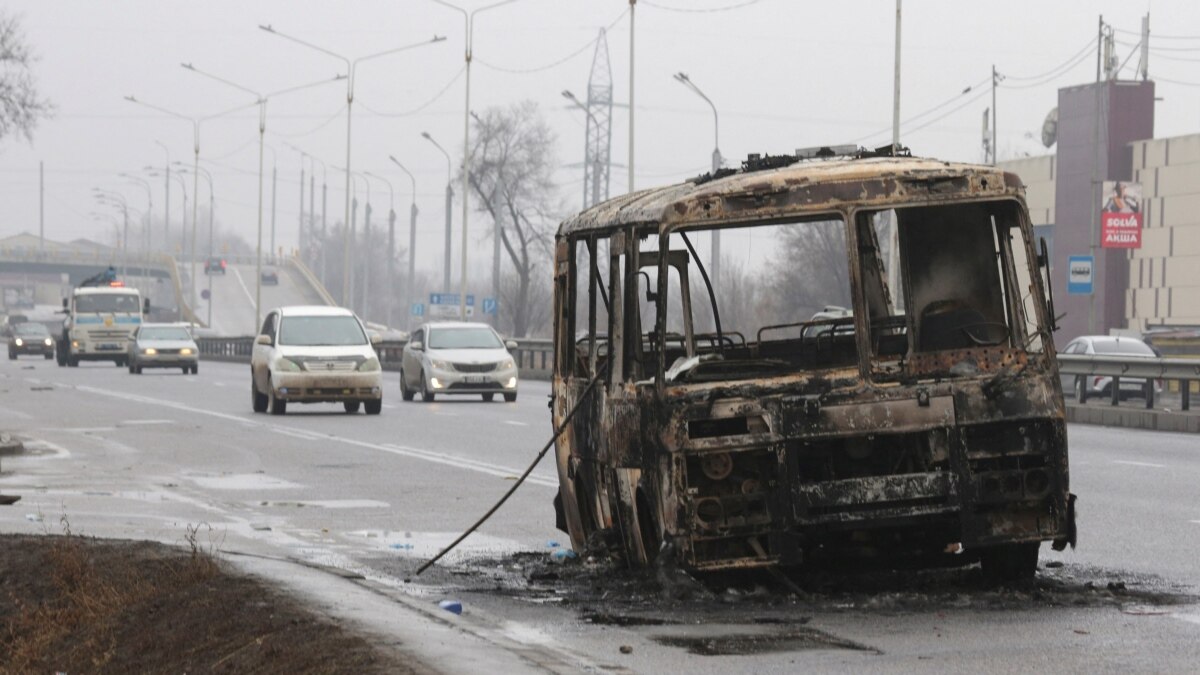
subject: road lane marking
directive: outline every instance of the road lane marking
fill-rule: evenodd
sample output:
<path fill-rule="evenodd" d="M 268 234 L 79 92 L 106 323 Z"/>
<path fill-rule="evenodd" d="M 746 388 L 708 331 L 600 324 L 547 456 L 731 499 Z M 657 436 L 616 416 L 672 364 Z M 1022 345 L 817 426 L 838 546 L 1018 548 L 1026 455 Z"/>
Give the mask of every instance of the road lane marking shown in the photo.
<path fill-rule="evenodd" d="M 236 278 L 248 301 L 251 305 L 255 305 L 254 297 L 252 296 L 239 271 L 234 266 L 233 270 Z"/>
<path fill-rule="evenodd" d="M 1142 462 L 1114 460 L 1111 462 L 1115 464 L 1152 468 L 1167 468 L 1166 465 Z"/>
<path fill-rule="evenodd" d="M 379 444 L 317 432 L 309 432 L 315 440 L 325 440 L 338 442 L 349 445 L 417 459 L 503 478 L 519 476 L 524 470 L 491 464 L 449 454 L 405 446 Z M 180 411 L 190 416 L 198 414 L 241 423 L 250 427 L 283 433 L 296 433 L 294 429 L 267 422 L 260 422 L 239 416 L 190 406 L 181 403 L 83 385 L 78 385 L 76 390 L 84 392 L 150 405 L 160 406 Z M 549 488 L 558 488 L 557 480 L 546 476 L 531 474 L 527 482 Z"/>
<path fill-rule="evenodd" d="M 177 423 L 173 420 L 153 419 L 146 419 L 144 420 L 127 420 L 118 423 L 118 426 L 156 425 L 172 425 Z"/>
<path fill-rule="evenodd" d="M 530 426 L 526 423 L 512 420 L 507 420 L 503 423 L 510 425 L 517 426 Z"/>

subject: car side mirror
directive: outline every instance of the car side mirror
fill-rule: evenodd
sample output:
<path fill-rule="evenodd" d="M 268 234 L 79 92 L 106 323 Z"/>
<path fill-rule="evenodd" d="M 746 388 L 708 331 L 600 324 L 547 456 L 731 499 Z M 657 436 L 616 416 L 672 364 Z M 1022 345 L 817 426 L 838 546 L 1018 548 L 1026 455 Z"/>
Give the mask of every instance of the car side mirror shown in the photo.
<path fill-rule="evenodd" d="M 509 340 L 505 342 L 505 346 L 507 350 L 516 350 L 519 346 L 517 342 L 513 340 Z"/>
<path fill-rule="evenodd" d="M 369 333 L 369 340 L 372 345 L 377 346 L 381 344 L 383 340 L 380 334 L 373 331 Z"/>
<path fill-rule="evenodd" d="M 423 351 L 424 347 L 423 343 L 419 340 L 410 342 L 410 346 L 412 350 L 417 351 Z"/>
<path fill-rule="evenodd" d="M 69 299 L 64 297 L 63 299 L 62 297 L 62 308 L 66 311 L 69 307 Z"/>
<path fill-rule="evenodd" d="M 256 337 L 255 342 L 256 345 L 271 346 L 273 345 L 273 340 L 271 336 L 266 334 L 261 334 Z"/>

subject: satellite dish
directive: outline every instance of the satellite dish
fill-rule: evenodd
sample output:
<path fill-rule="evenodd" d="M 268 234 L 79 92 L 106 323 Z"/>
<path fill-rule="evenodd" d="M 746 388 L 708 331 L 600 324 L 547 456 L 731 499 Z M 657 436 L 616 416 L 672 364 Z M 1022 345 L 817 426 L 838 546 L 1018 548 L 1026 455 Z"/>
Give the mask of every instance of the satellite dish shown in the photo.
<path fill-rule="evenodd" d="M 1043 123 L 1042 130 L 1042 141 L 1045 147 L 1049 148 L 1055 144 L 1057 137 L 1058 115 L 1058 108 L 1056 107 L 1049 111 Z"/>

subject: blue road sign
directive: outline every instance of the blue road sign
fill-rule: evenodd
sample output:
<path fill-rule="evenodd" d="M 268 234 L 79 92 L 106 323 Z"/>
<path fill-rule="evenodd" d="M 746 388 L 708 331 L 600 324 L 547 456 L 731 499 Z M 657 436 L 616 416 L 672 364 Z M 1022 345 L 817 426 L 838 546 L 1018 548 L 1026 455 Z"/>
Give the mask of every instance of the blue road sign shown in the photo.
<path fill-rule="evenodd" d="M 425 312 L 425 305 L 422 303 L 413 303 L 411 307 L 411 315 L 419 317 L 424 316 Z"/>
<path fill-rule="evenodd" d="M 497 313 L 498 307 L 498 303 L 495 298 L 485 297 L 482 301 L 482 312 L 486 315 L 493 315 Z"/>
<path fill-rule="evenodd" d="M 430 296 L 429 304 L 434 305 L 460 305 L 460 296 L 456 293 L 431 293 Z M 469 293 L 466 297 L 466 306 L 475 306 L 475 296 Z"/>
<path fill-rule="evenodd" d="M 1094 285 L 1094 256 L 1088 255 L 1084 256 L 1068 256 L 1068 294 L 1092 295 Z"/>

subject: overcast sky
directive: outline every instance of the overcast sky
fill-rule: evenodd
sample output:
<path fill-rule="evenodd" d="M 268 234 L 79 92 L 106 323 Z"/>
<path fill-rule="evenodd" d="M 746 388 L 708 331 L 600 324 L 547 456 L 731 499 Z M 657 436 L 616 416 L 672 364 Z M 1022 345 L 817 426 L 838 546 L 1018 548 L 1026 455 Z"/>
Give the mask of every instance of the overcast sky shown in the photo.
<path fill-rule="evenodd" d="M 343 63 L 257 29 L 261 23 L 352 58 L 444 35 L 447 41 L 362 63 L 357 72 L 353 124 L 353 168 L 389 177 L 396 189 L 397 222 L 407 226 L 409 180 L 386 159 L 393 153 L 414 172 L 417 184 L 419 266 L 440 270 L 446 161 L 419 133 L 427 130 L 455 155 L 462 146 L 464 93 L 462 17 L 427 0 L 306 1 L 8 0 L 7 9 L 23 14 L 28 39 L 41 59 L 35 70 L 43 93 L 57 105 L 56 117 L 39 125 L 32 143 L 9 137 L 0 148 L 0 237 L 38 229 L 37 166 L 45 161 L 47 238 L 63 240 L 86 236 L 103 239 L 90 192 L 94 185 L 121 191 L 140 209 L 146 193 L 116 175 L 166 163 L 162 141 L 174 162 L 192 160 L 192 126 L 125 101 L 126 94 L 194 117 L 210 115 L 253 101 L 253 97 L 185 71 L 181 61 L 266 93 L 344 73 Z M 850 142 L 876 146 L 890 141 L 895 3 L 891 0 L 820 2 L 792 0 L 640 0 L 636 16 L 636 181 L 638 188 L 673 182 L 708 169 L 713 143 L 713 116 L 706 104 L 670 76 L 682 70 L 713 100 L 720 114 L 720 148 L 730 166 L 750 152 L 789 152 L 799 147 Z M 1159 79 L 1156 136 L 1200 133 L 1200 41 L 1173 38 L 1200 34 L 1200 2 L 1014 0 L 1007 3 L 911 0 L 904 4 L 902 63 L 902 120 L 938 108 L 913 122 L 901 140 L 919 155 L 979 162 L 982 111 L 990 104 L 990 67 L 1009 77 L 997 94 L 1000 158 L 1049 152 L 1040 144 L 1040 123 L 1057 101 L 1057 87 L 1093 81 L 1098 14 L 1118 29 L 1119 59 L 1129 57 L 1144 13 L 1151 14 L 1151 78 Z M 582 169 L 569 167 L 583 159 L 584 116 L 559 95 L 566 88 L 584 98 L 598 29 L 606 26 L 616 101 L 629 101 L 629 28 L 628 0 L 520 0 L 477 16 L 471 102 L 474 111 L 525 99 L 537 101 L 558 137 L 559 182 L 570 209 L 580 206 Z M 270 166 L 278 167 L 277 242 L 290 248 L 297 239 L 300 157 L 293 145 L 328 163 L 329 222 L 342 218 L 344 177 L 332 168 L 344 165 L 346 149 L 345 83 L 335 83 L 271 100 L 267 125 L 267 225 L 270 221 Z M 257 112 L 248 110 L 203 123 L 200 162 L 214 174 L 218 220 L 253 242 L 256 224 Z M 612 161 L 627 164 L 628 110 L 614 110 Z M 378 226 L 387 210 L 387 187 L 375 180 L 371 187 Z M 626 169 L 613 167 L 611 194 L 621 194 L 629 186 Z M 153 179 L 155 213 L 163 208 L 161 179 Z M 178 187 L 172 193 L 172 220 L 179 219 Z M 1138 59 L 1134 54 L 1122 74 L 1132 78 Z M 457 0 L 469 9 L 489 0 Z M 745 4 L 729 11 L 695 11 Z"/>

